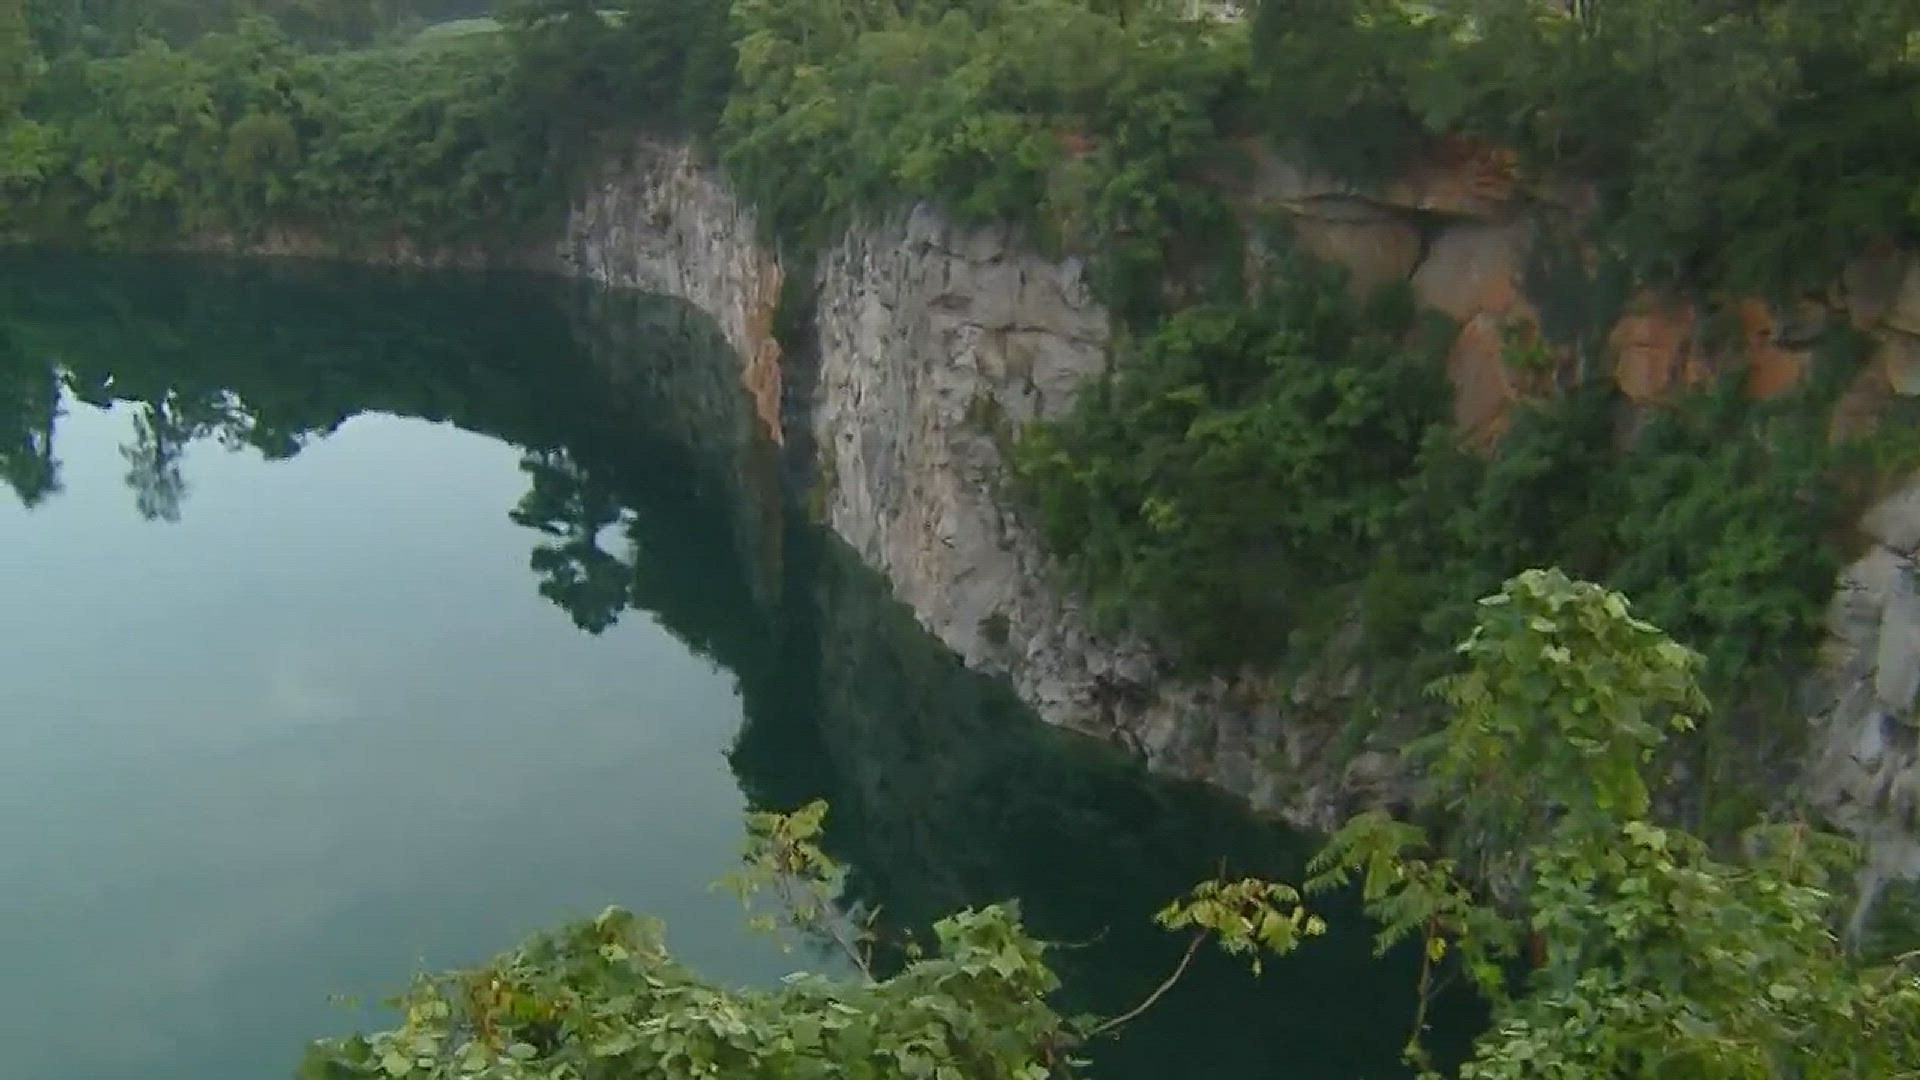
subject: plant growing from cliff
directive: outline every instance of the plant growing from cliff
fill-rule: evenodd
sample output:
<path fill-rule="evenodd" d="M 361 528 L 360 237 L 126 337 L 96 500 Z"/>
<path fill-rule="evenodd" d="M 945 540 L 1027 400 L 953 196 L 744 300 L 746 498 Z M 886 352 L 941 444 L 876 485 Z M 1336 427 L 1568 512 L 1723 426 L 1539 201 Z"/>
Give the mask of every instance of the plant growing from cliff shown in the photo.
<path fill-rule="evenodd" d="M 1699 838 L 1652 821 L 1655 750 L 1702 707 L 1699 657 L 1632 613 L 1623 596 L 1553 571 L 1528 571 L 1482 603 L 1479 624 L 1460 649 L 1467 668 L 1436 686 L 1452 718 L 1423 751 L 1436 797 L 1455 823 L 1451 842 L 1436 846 L 1421 830 L 1374 811 L 1339 830 L 1316 860 L 1309 891 L 1359 882 L 1385 948 L 1411 936 L 1424 942 L 1423 1002 L 1440 964 L 1456 962 L 1493 1006 L 1492 1023 L 1458 1071 L 1461 1080 L 1534 1080 L 1539 1077 L 1678 1076 L 1705 1078 L 1903 1076 L 1920 1069 L 1920 980 L 1903 965 L 1864 965 L 1843 948 L 1832 925 L 1839 909 L 1831 889 L 1851 852 L 1799 825 L 1762 827 L 1749 836 L 1742 861 L 1718 859 Z M 1422 1047 L 1418 1017 L 1407 1056 L 1429 1077 L 1440 1073 Z M 1469 874 L 1450 852 L 1473 854 Z"/>
<path fill-rule="evenodd" d="M 1367 549 L 1381 540 L 1428 431 L 1441 422 L 1446 398 L 1435 351 L 1441 339 L 1415 316 L 1405 294 L 1389 290 L 1363 309 L 1347 298 L 1339 274 L 1305 262 L 1277 274 L 1260 296 L 1248 302 L 1204 304 L 1182 312 L 1127 347 L 1110 378 L 1084 392 L 1068 418 L 1028 431 L 1016 453 L 1017 474 L 1047 539 L 1104 616 L 1162 633 L 1200 660 L 1217 663 L 1274 655 L 1294 629 L 1312 620 L 1324 586 L 1363 568 Z"/>

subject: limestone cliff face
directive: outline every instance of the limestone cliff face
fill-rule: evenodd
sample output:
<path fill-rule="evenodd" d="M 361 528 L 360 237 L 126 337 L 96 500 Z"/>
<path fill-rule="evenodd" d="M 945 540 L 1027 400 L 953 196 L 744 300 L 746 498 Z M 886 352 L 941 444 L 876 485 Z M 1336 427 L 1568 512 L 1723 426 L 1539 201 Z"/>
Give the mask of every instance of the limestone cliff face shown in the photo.
<path fill-rule="evenodd" d="M 1811 800 L 1831 821 L 1868 840 L 1867 896 L 1887 879 L 1920 879 L 1920 570 L 1920 477 L 1866 514 L 1862 527 L 1871 540 L 1867 552 L 1844 572 L 1828 614 L 1830 637 L 1810 695 L 1815 736 L 1807 787 Z"/>
<path fill-rule="evenodd" d="M 537 266 L 609 286 L 643 290 L 684 299 L 710 316 L 742 359 L 742 378 L 768 435 L 779 441 L 782 386 L 779 346 L 772 332 L 783 274 L 777 255 L 759 243 L 755 218 L 689 146 L 640 140 L 624 154 L 611 157 L 575 198 L 560 241 L 552 252 L 529 256 Z"/>

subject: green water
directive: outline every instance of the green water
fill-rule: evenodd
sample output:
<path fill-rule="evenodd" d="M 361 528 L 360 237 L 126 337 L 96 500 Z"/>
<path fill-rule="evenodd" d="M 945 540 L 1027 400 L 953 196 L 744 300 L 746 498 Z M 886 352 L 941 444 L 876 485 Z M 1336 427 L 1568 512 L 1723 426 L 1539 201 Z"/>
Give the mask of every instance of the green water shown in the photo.
<path fill-rule="evenodd" d="M 1146 922 L 1151 910 L 1225 859 L 1234 870 L 1297 876 L 1303 843 L 1196 789 L 1152 782 L 1126 761 L 1056 735 L 925 637 L 873 576 L 799 518 L 789 465 L 759 439 L 710 325 L 671 302 L 542 286 L 256 265 L 17 258 L 0 264 L 0 509 L 0 1019 L 1 1076 L 23 1080 L 251 1080 L 288 1075 L 305 1039 L 382 1019 L 329 998 L 379 996 L 419 967 L 472 963 L 538 926 L 617 903 L 663 915 L 680 954 L 720 978 L 756 982 L 829 957 L 788 957 L 741 929 L 737 909 L 705 888 L 730 863 L 743 808 L 830 799 L 833 850 L 853 868 L 849 888 L 907 927 L 962 905 L 1017 897 L 1038 933 L 1082 946 L 1060 953 L 1068 1010 L 1122 1010 L 1160 980 L 1180 947 Z M 1407 965 L 1372 963 L 1365 931 L 1337 912 L 1333 938 L 1260 980 L 1209 958 L 1165 1004 L 1097 1055 L 1102 1078 L 1394 1078 L 1410 1002 Z"/>

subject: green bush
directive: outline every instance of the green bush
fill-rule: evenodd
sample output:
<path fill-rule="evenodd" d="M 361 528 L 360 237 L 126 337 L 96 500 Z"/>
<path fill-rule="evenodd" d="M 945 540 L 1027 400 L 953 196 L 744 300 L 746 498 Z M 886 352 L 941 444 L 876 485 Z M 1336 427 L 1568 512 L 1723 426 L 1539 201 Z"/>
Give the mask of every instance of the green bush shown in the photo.
<path fill-rule="evenodd" d="M 1297 626 L 1321 617 L 1327 582 L 1357 575 L 1392 526 L 1401 488 L 1431 430 L 1446 421 L 1446 396 L 1439 356 L 1446 335 L 1423 332 L 1403 289 L 1383 294 L 1364 310 L 1347 297 L 1338 273 L 1304 265 L 1286 273 L 1252 302 L 1203 304 L 1176 314 L 1124 350 L 1110 379 L 1086 390 L 1068 418 L 1030 431 L 1017 449 L 1016 470 L 1048 541 L 1105 617 L 1170 637 L 1203 663 L 1231 662 L 1275 655 Z"/>

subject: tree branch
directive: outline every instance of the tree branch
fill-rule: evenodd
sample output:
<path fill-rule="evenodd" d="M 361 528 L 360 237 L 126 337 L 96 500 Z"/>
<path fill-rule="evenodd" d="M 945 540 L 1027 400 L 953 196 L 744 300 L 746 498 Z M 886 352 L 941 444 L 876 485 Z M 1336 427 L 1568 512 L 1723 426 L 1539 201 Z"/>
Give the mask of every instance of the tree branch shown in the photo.
<path fill-rule="evenodd" d="M 1089 1032 L 1088 1038 L 1099 1037 L 1136 1019 L 1152 1007 L 1175 986 L 1185 973 L 1206 937 L 1206 933 L 1202 932 L 1194 935 L 1179 962 L 1170 975 L 1144 999 L 1130 1010 L 1103 1022 Z"/>

